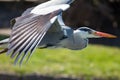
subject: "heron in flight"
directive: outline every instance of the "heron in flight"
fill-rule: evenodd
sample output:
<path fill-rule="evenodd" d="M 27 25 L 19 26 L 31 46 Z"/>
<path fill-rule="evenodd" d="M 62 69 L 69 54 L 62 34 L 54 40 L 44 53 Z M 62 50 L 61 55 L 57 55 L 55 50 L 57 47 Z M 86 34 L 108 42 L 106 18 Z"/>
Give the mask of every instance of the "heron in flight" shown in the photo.
<path fill-rule="evenodd" d="M 12 26 L 13 26 L 10 38 L 0 41 L 0 44 L 4 44 L 8 43 L 8 47 L 4 49 L 1 53 L 7 51 L 7 54 L 10 55 L 11 58 L 15 58 L 15 64 L 19 61 L 20 65 L 21 64 L 26 56 L 29 58 L 32 54 L 37 46 L 41 47 L 39 48 L 56 47 L 62 47 L 74 50 L 78 50 L 82 49 L 86 47 L 88 43 L 88 38 L 98 38 L 103 37 L 112 38 L 116 38 L 116 36 L 110 34 L 97 31 L 94 30 L 86 27 L 81 27 L 75 30 L 64 24 L 64 22 L 62 18 L 62 12 L 66 10 L 70 7 L 70 3 L 71 3 L 75 0 L 50 0 L 35 7 L 29 8 L 25 11 L 23 13 L 21 16 L 16 18 L 12 20 Z"/>

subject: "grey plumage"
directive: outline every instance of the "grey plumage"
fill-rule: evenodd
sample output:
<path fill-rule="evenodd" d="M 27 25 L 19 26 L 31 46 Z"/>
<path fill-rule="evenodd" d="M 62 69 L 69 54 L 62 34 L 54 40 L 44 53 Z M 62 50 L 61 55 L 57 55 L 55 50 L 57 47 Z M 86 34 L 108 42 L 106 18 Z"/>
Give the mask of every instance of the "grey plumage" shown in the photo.
<path fill-rule="evenodd" d="M 73 0 L 50 0 L 50 1 L 43 3 L 35 7 L 29 8 L 19 17 L 15 18 L 11 21 L 12 28 L 12 32 L 9 39 L 3 40 L 5 41 L 0 41 L 0 44 L 4 44 L 8 43 L 8 47 L 1 51 L 0 53 L 3 52 L 7 51 L 7 54 L 11 56 L 11 58 L 14 58 L 15 56 L 15 64 L 19 61 L 20 66 L 27 55 L 27 60 L 28 60 L 37 46 L 40 46 L 40 48 L 55 47 L 62 47 L 67 48 L 73 50 L 80 50 L 86 47 L 88 43 L 88 38 L 97 38 L 104 37 L 115 38 L 116 36 L 100 32 L 94 30 L 86 27 L 82 27 L 75 30 L 74 30 L 68 26 L 66 26 L 62 18 L 62 12 L 69 8 L 71 6 L 69 5 Z"/>

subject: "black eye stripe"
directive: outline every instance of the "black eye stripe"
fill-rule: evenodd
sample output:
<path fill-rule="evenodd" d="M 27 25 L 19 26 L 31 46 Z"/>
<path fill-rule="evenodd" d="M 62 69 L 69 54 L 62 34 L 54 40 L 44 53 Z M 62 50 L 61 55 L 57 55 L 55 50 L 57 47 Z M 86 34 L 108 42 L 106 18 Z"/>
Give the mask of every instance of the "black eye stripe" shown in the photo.
<path fill-rule="evenodd" d="M 79 29 L 82 31 L 91 31 L 88 29 Z"/>
<path fill-rule="evenodd" d="M 79 28 L 80 31 L 84 31 L 90 33 L 91 34 L 92 33 L 92 29 L 88 28 Z"/>

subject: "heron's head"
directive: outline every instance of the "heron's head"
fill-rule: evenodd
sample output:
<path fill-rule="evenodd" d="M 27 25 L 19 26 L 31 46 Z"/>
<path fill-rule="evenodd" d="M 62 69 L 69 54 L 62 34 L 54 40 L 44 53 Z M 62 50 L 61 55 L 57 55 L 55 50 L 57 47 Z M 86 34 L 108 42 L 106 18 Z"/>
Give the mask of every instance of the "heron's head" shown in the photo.
<path fill-rule="evenodd" d="M 80 32 L 80 36 L 83 38 L 99 38 L 103 37 L 108 38 L 116 38 L 117 36 L 110 34 L 98 31 L 91 29 L 87 27 L 80 27 L 82 28 L 78 28 L 77 31 Z"/>

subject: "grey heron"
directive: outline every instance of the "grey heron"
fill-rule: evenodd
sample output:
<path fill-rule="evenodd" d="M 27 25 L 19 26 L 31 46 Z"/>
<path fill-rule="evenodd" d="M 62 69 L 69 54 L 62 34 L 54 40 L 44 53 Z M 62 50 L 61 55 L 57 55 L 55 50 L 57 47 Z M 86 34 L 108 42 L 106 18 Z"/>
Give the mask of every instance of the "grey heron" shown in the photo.
<path fill-rule="evenodd" d="M 78 50 L 82 49 L 86 47 L 88 43 L 88 38 L 98 38 L 103 37 L 112 38 L 116 38 L 116 36 L 109 34 L 101 32 L 96 31 L 92 29 L 86 27 L 82 27 L 75 30 L 74 30 L 68 26 L 65 25 L 63 20 L 62 17 L 62 12 L 66 10 L 70 7 L 70 3 L 74 2 L 72 1 L 74 0 L 50 0 L 35 7 L 29 8 L 19 17 L 18 17 L 13 20 L 12 21 L 13 28 L 9 39 L 6 39 L 2 41 L 0 41 L 0 44 L 7 43 L 8 43 L 8 47 L 2 51 L 0 52 L 4 52 L 7 51 L 7 54 L 11 56 L 11 58 L 12 58 L 16 57 L 15 61 L 15 65 L 20 59 L 20 62 L 19 63 L 21 64 L 26 56 L 28 56 L 28 60 L 32 54 L 37 46 L 43 47 L 44 45 L 44 48 L 51 47 L 51 46 L 62 47 L 74 50 Z"/>

